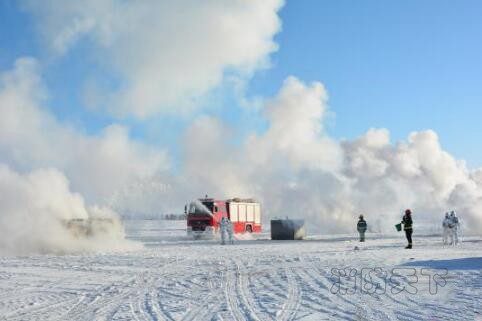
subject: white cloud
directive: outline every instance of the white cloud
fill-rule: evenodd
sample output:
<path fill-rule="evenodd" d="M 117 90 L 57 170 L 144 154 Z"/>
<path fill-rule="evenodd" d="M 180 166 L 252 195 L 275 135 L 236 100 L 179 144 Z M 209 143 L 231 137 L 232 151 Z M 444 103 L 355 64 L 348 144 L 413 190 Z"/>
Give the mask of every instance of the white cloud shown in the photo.
<path fill-rule="evenodd" d="M 241 77 L 248 76 L 257 69 L 267 64 L 269 54 L 278 49 L 273 37 L 280 29 L 281 24 L 277 12 L 283 4 L 282 0 L 247 1 L 242 0 L 224 1 L 197 1 L 193 0 L 143 1 L 90 0 L 79 2 L 60 2 L 51 0 L 41 1 L 23 1 L 26 8 L 36 16 L 43 38 L 52 50 L 58 54 L 64 54 L 81 39 L 87 39 L 100 63 L 111 68 L 121 79 L 121 88 L 104 97 L 104 101 L 115 114 L 132 114 L 142 119 L 158 112 L 180 113 L 190 109 L 211 90 L 221 84 L 227 71 Z"/>
<path fill-rule="evenodd" d="M 247 143 L 248 155 L 253 157 L 252 162 L 265 162 L 273 165 L 277 164 L 279 160 L 283 159 L 282 164 L 287 159 L 294 167 L 333 170 L 341 165 L 341 151 L 338 145 L 324 133 L 322 125 L 327 111 L 326 103 L 328 96 L 323 84 L 316 82 L 307 86 L 294 77 L 288 77 L 277 96 L 267 102 L 265 112 L 270 126 L 267 132 L 260 137 L 254 135 L 249 138 Z M 320 154 L 320 150 L 325 151 Z"/>
<path fill-rule="evenodd" d="M 44 167 L 54 167 L 66 174 L 71 181 L 74 190 L 83 194 L 89 202 L 101 202 L 111 197 L 113 193 L 136 180 L 156 175 L 170 166 L 165 152 L 136 141 L 131 140 L 125 127 L 114 124 L 107 127 L 98 135 L 87 135 L 67 124 L 60 123 L 41 105 L 46 94 L 39 76 L 37 63 L 34 59 L 24 58 L 17 60 L 14 70 L 5 72 L 0 77 L 0 161 L 22 172 Z"/>
<path fill-rule="evenodd" d="M 316 82 L 308 85 L 293 77 L 288 78 L 276 96 L 266 101 L 263 110 L 269 125 L 265 132 L 250 135 L 240 144 L 231 143 L 235 131 L 214 117 L 200 117 L 186 131 L 181 141 L 184 158 L 183 163 L 176 172 L 169 172 L 165 153 L 130 139 L 126 128 L 113 124 L 98 135 L 86 135 L 72 127 L 61 123 L 40 106 L 47 96 L 38 73 L 36 61 L 32 59 L 20 59 L 13 70 L 0 74 L 0 161 L 13 169 L 3 169 L 4 177 L 17 177 L 19 181 L 30 181 L 30 177 L 39 175 L 53 181 L 53 186 L 62 186 L 58 204 L 51 208 L 54 214 L 66 204 L 74 210 L 89 211 L 88 205 L 82 206 L 83 202 L 107 204 L 123 212 L 156 214 L 168 211 L 181 211 L 183 203 L 207 193 L 218 198 L 239 196 L 261 198 L 267 217 L 282 216 L 303 217 L 324 232 L 353 231 L 355 218 L 361 213 L 366 214 L 372 227 L 383 231 L 392 230 L 404 208 L 413 207 L 416 222 L 429 221 L 437 226 L 444 211 L 457 208 L 466 228 L 479 233 L 482 229 L 482 170 L 469 171 L 464 162 L 458 161 L 441 148 L 436 132 L 431 131 L 413 132 L 404 143 L 391 144 L 388 129 L 371 129 L 360 138 L 350 141 L 336 142 L 323 130 L 328 96 L 322 84 Z M 39 191 L 45 189 L 39 184 L 34 184 Z M 6 180 L 4 186 L 16 186 Z M 31 194 L 21 194 L 28 200 Z M 78 192 L 85 196 L 85 200 L 76 194 Z M 67 177 L 71 184 L 68 189 Z"/>
<path fill-rule="evenodd" d="M 265 132 L 250 134 L 242 143 L 232 143 L 234 130 L 215 117 L 202 116 L 192 123 L 181 138 L 183 163 L 171 172 L 166 152 L 130 138 L 128 128 L 113 123 L 96 135 L 89 135 L 68 124 L 60 122 L 42 106 L 49 95 L 42 83 L 36 60 L 28 58 L 17 59 L 14 69 L 0 74 L 0 193 L 8 199 L 0 205 L 0 235 L 10 235 L 12 240 L 19 240 L 30 234 L 20 249 L 5 241 L 4 251 L 21 251 L 67 250 L 58 240 L 70 238 L 59 229 L 58 219 L 87 216 L 108 210 L 91 204 L 108 205 L 122 212 L 155 214 L 181 210 L 184 203 L 206 194 L 221 198 L 236 197 L 253 197 L 261 199 L 266 217 L 285 216 L 305 218 L 322 232 L 353 232 L 358 214 L 365 213 L 371 227 L 383 231 L 390 231 L 399 220 L 402 209 L 413 207 L 415 222 L 429 221 L 437 225 L 447 209 L 458 209 L 466 228 L 480 233 L 482 229 L 482 169 L 472 171 L 442 148 L 436 133 L 431 130 L 411 133 L 406 142 L 391 144 L 388 129 L 371 129 L 357 139 L 338 142 L 325 132 L 328 94 L 321 82 L 306 84 L 294 77 L 288 77 L 276 96 L 258 103 L 269 125 Z M 87 0 L 82 2 L 28 1 L 23 3 L 37 18 L 45 41 L 56 54 L 66 54 L 82 39 L 86 40 L 99 63 L 110 68 L 120 77 L 122 86 L 116 91 L 104 94 L 93 78 L 86 87 L 87 99 L 93 104 L 105 103 L 115 114 L 132 114 L 142 119 L 158 112 L 184 113 L 215 88 L 226 83 L 226 73 L 235 78 L 234 84 L 243 89 L 243 79 L 266 64 L 270 53 L 278 49 L 272 37 L 281 29 L 278 13 L 282 0 L 250 1 L 142 1 Z M 36 226 L 43 226 L 48 233 L 31 233 Z M 76 244 L 75 249 L 87 249 L 88 245 Z"/>

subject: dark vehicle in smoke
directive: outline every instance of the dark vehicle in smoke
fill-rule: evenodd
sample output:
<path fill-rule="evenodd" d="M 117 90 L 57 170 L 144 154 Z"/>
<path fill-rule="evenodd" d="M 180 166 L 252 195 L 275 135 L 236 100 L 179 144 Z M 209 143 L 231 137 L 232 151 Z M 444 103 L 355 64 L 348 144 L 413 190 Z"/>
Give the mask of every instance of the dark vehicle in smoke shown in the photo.
<path fill-rule="evenodd" d="M 122 224 L 119 219 L 115 218 L 78 218 L 76 219 L 62 220 L 62 225 L 71 233 L 74 238 L 82 238 L 102 236 L 108 235 L 113 236 L 124 236 L 124 230 Z"/>

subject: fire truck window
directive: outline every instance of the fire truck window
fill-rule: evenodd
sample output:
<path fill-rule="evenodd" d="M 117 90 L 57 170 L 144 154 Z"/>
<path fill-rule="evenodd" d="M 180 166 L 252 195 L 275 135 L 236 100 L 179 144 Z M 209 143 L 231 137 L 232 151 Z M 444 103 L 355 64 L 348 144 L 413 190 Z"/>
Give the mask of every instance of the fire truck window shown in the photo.
<path fill-rule="evenodd" d="M 246 205 L 244 204 L 239 204 L 239 210 L 238 215 L 239 213 L 238 220 L 241 222 L 245 222 L 246 220 Z"/>
<path fill-rule="evenodd" d="M 261 216 L 260 209 L 259 205 L 255 205 L 255 209 L 254 207 L 255 213 L 255 222 L 256 224 L 260 224 L 261 222 Z"/>
<path fill-rule="evenodd" d="M 214 208 L 214 206 L 213 202 L 202 202 L 202 203 L 209 211 L 213 212 Z"/>
<path fill-rule="evenodd" d="M 251 222 L 254 221 L 254 206 L 252 205 L 247 205 L 247 218 L 246 220 Z"/>
<path fill-rule="evenodd" d="M 218 207 L 216 206 L 214 206 L 214 212 L 218 212 Z"/>
<path fill-rule="evenodd" d="M 237 222 L 238 220 L 238 205 L 236 204 L 231 204 L 230 213 L 230 217 L 232 222 Z"/>
<path fill-rule="evenodd" d="M 193 203 L 190 204 L 189 210 L 189 214 L 200 215 L 204 215 L 212 213 L 213 209 L 213 203 L 208 203 L 198 204 L 193 202 Z"/>

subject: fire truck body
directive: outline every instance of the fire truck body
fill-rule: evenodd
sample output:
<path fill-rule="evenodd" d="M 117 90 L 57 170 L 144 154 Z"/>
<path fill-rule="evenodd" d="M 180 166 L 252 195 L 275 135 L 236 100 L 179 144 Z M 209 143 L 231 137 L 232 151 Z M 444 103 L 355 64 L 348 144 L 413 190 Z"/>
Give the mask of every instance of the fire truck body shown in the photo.
<path fill-rule="evenodd" d="M 254 201 L 250 200 L 231 200 L 227 202 L 229 218 L 233 224 L 234 232 L 237 233 L 252 232 L 257 233 L 261 232 L 261 209 L 260 204 Z"/>
<path fill-rule="evenodd" d="M 258 202 L 251 200 L 232 199 L 226 201 L 216 200 L 208 198 L 204 198 L 191 202 L 186 210 L 187 214 L 187 230 L 188 234 L 196 238 L 201 237 L 211 237 L 219 232 L 221 218 L 226 217 L 230 219 L 233 225 L 234 233 L 256 233 L 261 232 L 261 208 Z"/>

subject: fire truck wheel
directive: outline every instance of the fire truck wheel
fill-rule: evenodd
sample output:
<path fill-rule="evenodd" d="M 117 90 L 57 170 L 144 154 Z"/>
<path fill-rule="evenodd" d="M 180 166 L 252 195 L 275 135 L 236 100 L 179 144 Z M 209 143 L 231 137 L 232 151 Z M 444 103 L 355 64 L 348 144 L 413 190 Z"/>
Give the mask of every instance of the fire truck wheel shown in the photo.
<path fill-rule="evenodd" d="M 246 228 L 246 232 L 251 233 L 252 233 L 252 226 L 251 225 L 247 225 Z"/>

